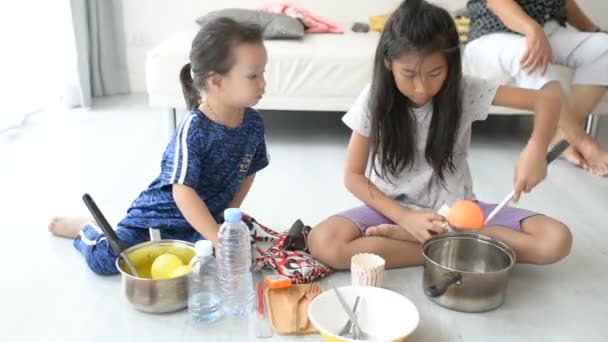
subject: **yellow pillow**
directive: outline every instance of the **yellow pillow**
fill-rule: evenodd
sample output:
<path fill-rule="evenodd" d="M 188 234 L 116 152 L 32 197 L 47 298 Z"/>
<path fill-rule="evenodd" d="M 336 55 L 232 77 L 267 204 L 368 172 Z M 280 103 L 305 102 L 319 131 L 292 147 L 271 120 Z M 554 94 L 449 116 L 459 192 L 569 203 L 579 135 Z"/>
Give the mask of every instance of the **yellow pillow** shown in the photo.
<path fill-rule="evenodd" d="M 459 39 L 461 43 L 466 43 L 468 38 L 469 28 L 470 24 L 470 20 L 468 17 L 460 16 L 454 16 L 453 19 L 455 23 L 457 30 L 459 34 Z M 369 17 L 369 24 L 371 29 L 375 31 L 382 32 L 387 21 L 391 14 L 387 13 L 388 14 L 382 14 L 376 15 Z"/>
<path fill-rule="evenodd" d="M 382 32 L 387 21 L 390 16 L 390 13 L 386 13 L 388 14 L 383 14 L 371 16 L 369 19 L 369 24 L 371 29 L 375 31 Z"/>
<path fill-rule="evenodd" d="M 455 16 L 457 17 L 453 17 L 459 36 L 460 43 L 462 44 L 467 43 L 470 24 L 470 18 L 462 16 Z"/>

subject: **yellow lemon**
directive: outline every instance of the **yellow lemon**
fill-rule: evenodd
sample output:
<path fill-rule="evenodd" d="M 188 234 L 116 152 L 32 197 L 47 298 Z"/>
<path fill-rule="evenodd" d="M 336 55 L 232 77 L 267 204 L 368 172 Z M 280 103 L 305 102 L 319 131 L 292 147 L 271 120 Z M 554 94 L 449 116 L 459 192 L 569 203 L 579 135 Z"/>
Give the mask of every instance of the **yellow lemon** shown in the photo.
<path fill-rule="evenodd" d="M 172 274 L 172 278 L 173 278 L 188 274 L 189 273 L 193 270 L 192 269 L 189 265 L 183 265 L 174 270 L 174 271 Z"/>
<path fill-rule="evenodd" d="M 175 270 L 184 265 L 183 264 L 180 258 L 172 254 L 163 254 L 157 257 L 153 262 L 150 270 L 152 279 L 168 279 L 172 277 Z"/>

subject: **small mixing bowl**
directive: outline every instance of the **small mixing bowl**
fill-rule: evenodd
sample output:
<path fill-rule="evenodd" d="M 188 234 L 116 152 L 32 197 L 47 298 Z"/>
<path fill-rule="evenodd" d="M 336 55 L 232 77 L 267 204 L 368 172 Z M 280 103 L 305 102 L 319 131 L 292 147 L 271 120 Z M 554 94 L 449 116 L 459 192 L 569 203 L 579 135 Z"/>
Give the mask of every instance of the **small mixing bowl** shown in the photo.
<path fill-rule="evenodd" d="M 419 322 L 419 314 L 417 308 L 410 300 L 398 293 L 380 287 L 345 286 L 338 289 L 351 308 L 356 297 L 361 297 L 357 312 L 359 326 L 371 337 L 367 341 L 404 341 L 416 328 Z M 358 341 L 337 335 L 346 322 L 348 318 L 333 290 L 328 290 L 316 297 L 310 304 L 308 311 L 308 316 L 311 322 L 319 331 L 325 341 L 330 342 L 345 342 Z"/>

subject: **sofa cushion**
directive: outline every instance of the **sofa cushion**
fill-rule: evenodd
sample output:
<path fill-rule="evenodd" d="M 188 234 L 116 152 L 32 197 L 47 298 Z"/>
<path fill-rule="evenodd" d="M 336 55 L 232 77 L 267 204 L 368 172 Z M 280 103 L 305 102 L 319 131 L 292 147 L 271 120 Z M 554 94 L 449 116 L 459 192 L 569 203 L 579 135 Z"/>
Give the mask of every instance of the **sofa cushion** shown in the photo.
<path fill-rule="evenodd" d="M 263 37 L 266 39 L 301 39 L 304 35 L 304 26 L 299 20 L 285 15 L 265 12 L 259 12 L 254 10 L 248 9 L 231 8 L 214 11 L 207 14 L 196 19 L 197 23 L 202 26 L 210 20 L 220 17 L 227 17 L 239 22 L 253 23 L 259 25 L 263 30 Z"/>
<path fill-rule="evenodd" d="M 265 43 L 269 58 L 265 76 L 267 83 L 264 96 L 256 107 L 265 110 L 347 111 L 365 86 L 371 81 L 374 55 L 380 33 L 373 31 L 366 33 L 356 33 L 349 30 L 341 35 L 319 34 L 310 34 L 299 40 L 270 40 Z M 187 62 L 191 43 L 196 31 L 189 30 L 176 33 L 147 52 L 146 69 L 146 79 L 150 105 L 159 107 L 184 108 L 185 104 L 177 75 L 181 67 Z M 509 83 L 509 77 L 498 69 L 475 64 L 463 58 L 463 74 L 487 78 L 500 83 Z M 527 113 L 529 112 L 500 107 L 492 107 L 491 114 Z M 595 109 L 594 114 L 608 114 L 608 96 L 605 96 L 602 103 Z M 565 81 L 571 80 L 572 72 L 567 67 L 561 67 Z"/>

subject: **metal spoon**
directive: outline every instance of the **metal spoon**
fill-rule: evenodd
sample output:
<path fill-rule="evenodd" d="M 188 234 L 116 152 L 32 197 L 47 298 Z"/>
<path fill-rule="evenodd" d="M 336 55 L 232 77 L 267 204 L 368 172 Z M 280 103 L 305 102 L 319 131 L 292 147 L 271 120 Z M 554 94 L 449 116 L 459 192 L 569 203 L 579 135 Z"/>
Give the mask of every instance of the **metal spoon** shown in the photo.
<path fill-rule="evenodd" d="M 352 321 L 349 319 L 344 325 L 337 335 L 347 337 L 352 337 L 352 334 L 351 329 L 352 325 Z M 360 297 L 361 296 L 357 296 L 354 303 L 352 311 L 356 316 Z M 351 336 L 345 336 L 347 335 L 351 335 Z"/>
<path fill-rule="evenodd" d="M 368 340 L 369 336 L 366 332 L 361 329 L 356 317 L 351 309 L 346 302 L 343 297 L 340 293 L 337 288 L 334 287 L 333 289 L 344 311 L 349 317 L 351 321 L 354 326 L 353 333 L 353 339 L 358 340 Z"/>

